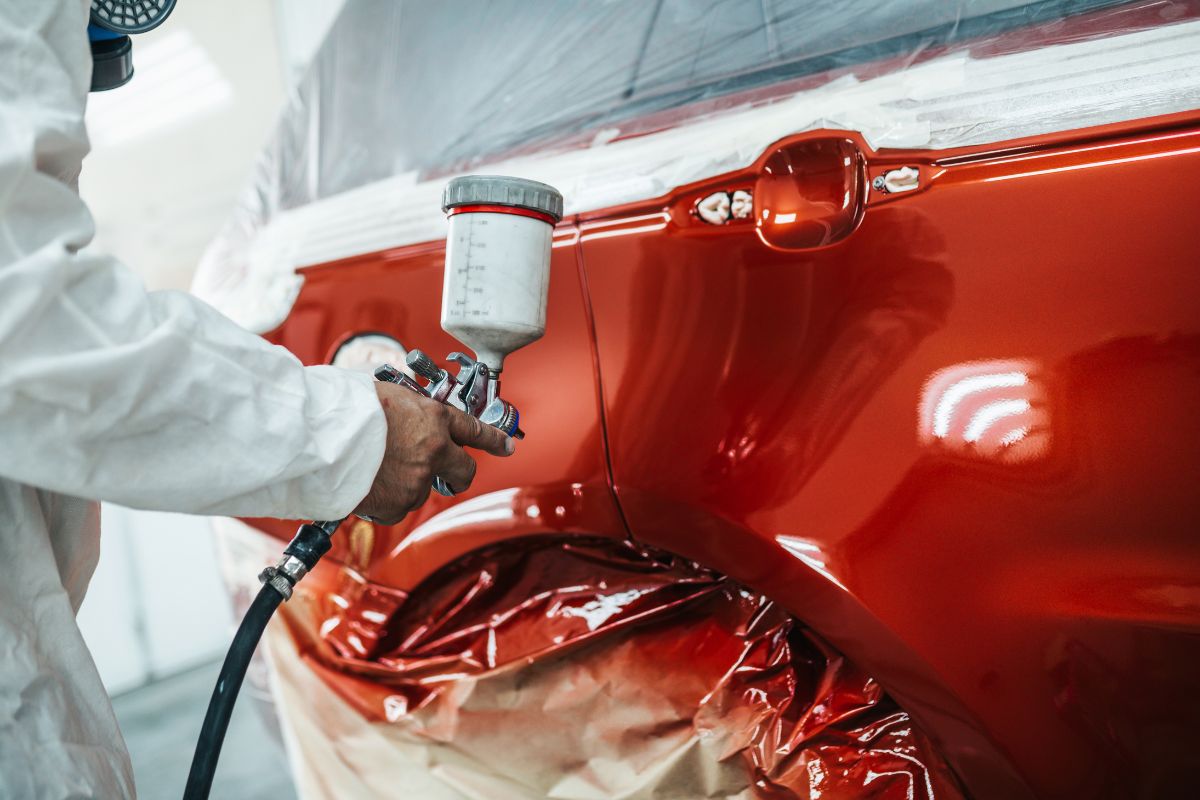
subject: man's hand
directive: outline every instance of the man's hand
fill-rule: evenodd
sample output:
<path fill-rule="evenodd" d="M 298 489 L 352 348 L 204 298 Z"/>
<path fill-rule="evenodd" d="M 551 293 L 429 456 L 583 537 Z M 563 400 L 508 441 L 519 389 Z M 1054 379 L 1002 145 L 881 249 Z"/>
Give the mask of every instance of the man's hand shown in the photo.
<path fill-rule="evenodd" d="M 429 495 L 433 478 L 438 475 L 456 492 L 463 492 L 470 486 L 476 471 L 476 462 L 463 447 L 477 448 L 498 456 L 510 456 L 515 448 L 513 440 L 500 431 L 454 408 L 421 396 L 405 388 L 387 382 L 376 382 L 375 387 L 387 420 L 388 430 L 384 457 L 370 492 L 354 511 L 385 524 L 396 524 L 409 512 L 423 504 Z"/>

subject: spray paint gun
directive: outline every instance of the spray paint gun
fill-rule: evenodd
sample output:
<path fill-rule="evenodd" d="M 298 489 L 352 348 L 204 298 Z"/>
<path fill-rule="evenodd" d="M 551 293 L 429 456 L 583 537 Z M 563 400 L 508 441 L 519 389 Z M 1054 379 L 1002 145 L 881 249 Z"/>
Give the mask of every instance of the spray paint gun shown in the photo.
<path fill-rule="evenodd" d="M 412 350 L 405 361 L 410 370 L 429 382 L 424 386 L 393 366 L 386 364 L 375 370 L 377 380 L 392 382 L 435 400 L 455 407 L 469 414 L 515 438 L 522 439 L 525 433 L 519 429 L 519 413 L 515 406 L 500 397 L 498 370 L 493 371 L 485 363 L 460 352 L 453 352 L 446 358 L 460 366 L 456 377 L 437 366 L 430 357 L 420 350 Z M 454 496 L 455 492 L 439 477 L 434 477 L 433 488 L 443 496 Z"/>
<path fill-rule="evenodd" d="M 544 335 L 552 232 L 562 215 L 563 196 L 551 186 L 530 180 L 499 176 L 467 176 L 454 179 L 444 189 L 442 207 L 449 219 L 441 318 L 442 328 L 472 349 L 477 358 L 455 351 L 446 358 L 459 366 L 457 376 L 440 367 L 424 351 L 412 350 L 407 357 L 407 368 L 427 382 L 423 385 L 395 366 L 385 365 L 375 371 L 377 380 L 393 382 L 442 403 L 446 403 L 518 439 L 523 438 L 518 409 L 500 396 L 500 375 L 506 355 Z M 434 489 L 447 497 L 455 494 L 441 478 L 434 479 Z"/>
<path fill-rule="evenodd" d="M 386 364 L 375 371 L 376 379 L 393 382 L 458 409 L 517 438 L 523 438 L 517 408 L 500 397 L 500 375 L 506 355 L 544 335 L 553 226 L 562 218 L 563 202 L 560 192 L 545 184 L 517 178 L 497 176 L 469 176 L 453 179 L 444 190 L 442 206 L 449 218 L 441 326 L 475 353 L 475 359 L 458 351 L 447 356 L 460 367 L 454 377 L 418 349 L 408 353 L 406 366 L 428 383 L 423 384 L 400 369 Z M 186 800 L 205 800 L 208 796 L 224 736 L 247 666 L 267 623 L 280 603 L 291 597 L 293 588 L 329 549 L 340 520 L 302 524 L 277 565 L 266 568 L 260 576 L 263 586 L 243 618 L 225 659 L 202 726 L 184 796 Z M 454 495 L 444 481 L 436 477 L 433 487 L 443 495 Z"/>

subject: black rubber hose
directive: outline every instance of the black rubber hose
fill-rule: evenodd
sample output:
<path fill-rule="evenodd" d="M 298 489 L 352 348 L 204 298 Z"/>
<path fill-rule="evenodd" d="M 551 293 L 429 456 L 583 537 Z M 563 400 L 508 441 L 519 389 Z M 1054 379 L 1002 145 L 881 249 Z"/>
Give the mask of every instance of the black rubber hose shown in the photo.
<path fill-rule="evenodd" d="M 234 706 L 250 660 L 269 620 L 284 598 L 273 586 L 266 584 L 260 590 L 242 620 L 223 663 L 201 730 L 184 794 L 184 800 L 207 800 L 223 742 Z"/>

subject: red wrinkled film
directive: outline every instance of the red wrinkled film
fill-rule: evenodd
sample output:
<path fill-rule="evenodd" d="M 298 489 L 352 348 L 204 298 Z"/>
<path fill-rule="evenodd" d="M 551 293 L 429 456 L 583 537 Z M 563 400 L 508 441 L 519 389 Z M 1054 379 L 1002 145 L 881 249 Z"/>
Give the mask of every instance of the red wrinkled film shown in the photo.
<path fill-rule="evenodd" d="M 462 789 L 468 772 L 484 784 L 494 778 L 497 794 L 471 789 L 445 797 L 601 797 L 622 792 L 619 796 L 764 798 L 958 798 L 963 792 L 930 742 L 879 685 L 776 604 L 690 562 L 615 540 L 533 538 L 480 551 L 440 570 L 409 594 L 375 586 L 350 570 L 341 570 L 332 588 L 302 592 L 284 608 L 288 627 L 305 660 L 371 726 L 404 732 L 399 748 L 410 762 L 413 743 L 453 752 L 454 769 L 445 768 L 448 782 Z M 437 776 L 441 757 L 431 757 L 398 777 L 426 767 Z"/>

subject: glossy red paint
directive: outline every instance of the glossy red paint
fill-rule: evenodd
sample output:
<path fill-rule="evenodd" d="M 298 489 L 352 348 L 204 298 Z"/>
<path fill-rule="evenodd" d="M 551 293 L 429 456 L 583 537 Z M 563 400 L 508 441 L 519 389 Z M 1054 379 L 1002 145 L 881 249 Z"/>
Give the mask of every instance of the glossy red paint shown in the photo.
<path fill-rule="evenodd" d="M 750 181 L 778 156 L 768 152 L 752 169 L 581 224 L 581 239 L 594 312 L 615 486 L 634 535 L 719 568 L 776 598 L 872 673 L 935 735 L 978 796 L 1012 796 L 1018 789 L 995 772 L 1004 754 L 1040 796 L 1077 797 L 1164 791 L 1197 763 L 1181 743 L 1197 744 L 1200 638 L 1200 505 L 1194 487 L 1200 459 L 1200 425 L 1187 409 L 1200 406 L 1200 280 L 1190 219 L 1200 211 L 1200 130 L 1190 121 L 1152 133 L 1125 127 L 1009 144 L 997 152 L 869 152 L 859 140 L 871 177 L 897 165 L 920 166 L 922 187 L 904 195 L 871 194 L 860 227 L 832 246 L 787 252 L 766 248 L 747 226 L 707 227 L 680 211 L 714 189 Z M 1044 462 L 1016 463 L 960 456 L 928 446 L 918 434 L 918 403 L 927 380 L 952 365 L 1016 357 L 1041 367 L 1051 404 L 1051 451 Z M 982 760 L 979 744 L 946 724 L 968 725 L 993 743 Z M 841 135 L 818 131 L 781 144 L 786 149 Z"/>
<path fill-rule="evenodd" d="M 806 250 L 840 241 L 850 234 L 862 219 L 867 189 L 864 159 L 861 151 L 854 140 L 824 136 L 797 141 L 774 149 L 757 171 L 754 187 L 755 223 L 762 242 L 769 247 L 784 250 Z"/>
<path fill-rule="evenodd" d="M 452 499 L 433 494 L 427 503 L 395 527 L 373 526 L 371 556 L 362 574 L 394 588 L 408 589 L 435 568 L 473 549 L 503 539 L 530 534 L 589 533 L 623 538 L 627 534 L 612 497 L 603 442 L 597 378 L 577 256 L 577 233 L 567 225 L 557 230 L 553 243 L 546 336 L 507 359 L 503 377 L 505 395 L 521 409 L 526 438 L 518 446 L 519 456 L 501 461 L 482 457 L 471 492 Z M 288 320 L 267 338 L 295 352 L 306 364 L 325 363 L 348 336 L 367 329 L 393 336 L 406 346 L 442 356 L 463 346 L 439 328 L 444 246 L 440 243 L 354 258 L 305 270 L 305 285 Z M 255 519 L 255 525 L 281 538 L 293 535 L 293 523 Z M 349 538 L 336 536 L 332 559 L 347 561 Z"/>
<path fill-rule="evenodd" d="M 473 491 L 452 501 L 437 496 L 402 525 L 342 538 L 333 556 L 383 591 L 410 589 L 439 567 L 478 547 L 533 533 L 579 532 L 637 539 L 700 562 L 770 596 L 877 679 L 939 745 L 975 797 L 1170 796 L 1200 770 L 1200 500 L 1195 488 L 1200 462 L 1200 277 L 1193 220 L 1200 216 L 1200 113 L 952 151 L 871 151 L 856 133 L 820 131 L 789 138 L 748 168 L 642 203 L 594 212 L 561 223 L 555 240 L 547 337 L 510 357 L 505 390 L 521 408 L 530 435 L 508 462 L 483 459 Z M 425 244 L 310 269 L 294 313 L 273 338 L 315 364 L 350 332 L 375 329 L 435 353 L 457 346 L 438 326 L 442 247 Z M 691 210 L 712 191 L 752 188 L 781 156 L 836 142 L 862 164 L 854 223 L 836 236 L 763 241 L 753 224 L 705 225 Z M 948 370 L 1014 360 L 1035 374 L 1046 447 L 1032 458 L 999 458 L 995 447 L 950 447 L 923 420 L 922 403 Z M 919 169 L 919 188 L 891 196 L 869 188 L 872 178 L 901 165 Z"/>

